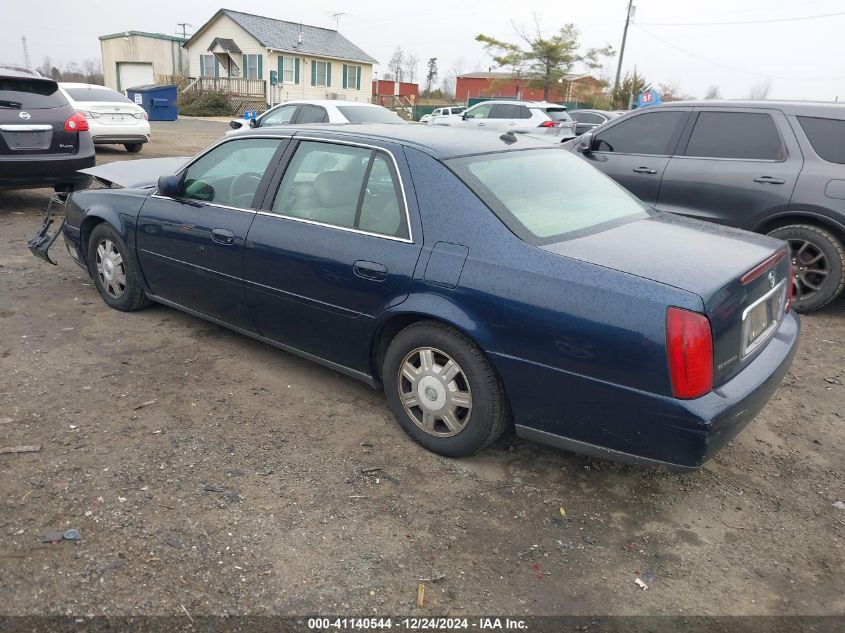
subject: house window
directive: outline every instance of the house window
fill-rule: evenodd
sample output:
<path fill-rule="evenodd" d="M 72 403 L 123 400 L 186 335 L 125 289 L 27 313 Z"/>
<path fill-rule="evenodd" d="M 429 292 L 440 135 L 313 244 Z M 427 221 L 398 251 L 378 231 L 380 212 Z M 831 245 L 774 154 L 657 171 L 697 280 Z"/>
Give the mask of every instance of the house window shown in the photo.
<path fill-rule="evenodd" d="M 294 58 L 286 57 L 281 57 L 280 60 L 281 70 L 281 83 L 295 83 L 294 66 Z"/>
<path fill-rule="evenodd" d="M 316 67 L 316 85 L 321 86 L 327 86 L 328 68 L 328 62 L 315 61 Z"/>
<path fill-rule="evenodd" d="M 207 77 L 213 77 L 217 76 L 216 70 L 216 63 L 215 56 L 211 54 L 207 55 L 200 55 L 200 76 Z"/>
<path fill-rule="evenodd" d="M 243 54 L 243 78 L 250 79 L 261 79 L 263 74 L 262 67 L 262 56 L 257 54 Z"/>
<path fill-rule="evenodd" d="M 345 73 L 344 76 L 344 83 L 343 87 L 346 89 L 355 90 L 360 90 L 361 72 L 361 67 L 357 66 L 345 65 L 344 68 Z"/>

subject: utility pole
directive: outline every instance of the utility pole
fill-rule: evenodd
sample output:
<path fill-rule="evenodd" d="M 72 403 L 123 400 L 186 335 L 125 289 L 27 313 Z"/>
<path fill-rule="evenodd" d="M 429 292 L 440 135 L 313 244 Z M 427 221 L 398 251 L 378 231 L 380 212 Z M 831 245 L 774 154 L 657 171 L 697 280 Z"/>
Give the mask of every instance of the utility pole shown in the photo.
<path fill-rule="evenodd" d="M 629 0 L 627 10 L 625 24 L 623 32 L 623 36 L 619 54 L 619 58 L 617 68 L 613 91 L 611 98 L 612 101 L 613 95 L 618 91 L 622 66 L 625 48 L 628 28 L 633 12 L 635 9 L 632 4 L 633 0 Z"/>
<path fill-rule="evenodd" d="M 22 40 L 23 51 L 24 59 L 24 64 L 27 68 L 31 67 L 30 58 L 29 52 L 27 44 L 26 36 L 22 36 L 21 40 Z"/>
<path fill-rule="evenodd" d="M 188 23 L 177 23 L 177 27 L 181 27 L 181 33 L 183 38 L 187 38 L 187 27 L 191 27 L 192 25 Z"/>

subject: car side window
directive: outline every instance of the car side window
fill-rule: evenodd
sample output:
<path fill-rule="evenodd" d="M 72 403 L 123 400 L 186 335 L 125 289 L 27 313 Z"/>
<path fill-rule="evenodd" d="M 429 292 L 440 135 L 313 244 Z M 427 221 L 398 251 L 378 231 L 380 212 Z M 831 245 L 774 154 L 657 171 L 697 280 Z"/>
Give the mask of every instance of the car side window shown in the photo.
<path fill-rule="evenodd" d="M 290 124 L 299 105 L 288 105 L 286 106 L 282 106 L 270 112 L 261 119 L 260 126 L 276 126 Z"/>
<path fill-rule="evenodd" d="M 798 116 L 798 121 L 808 138 L 814 150 L 823 160 L 834 163 L 845 164 L 845 120 L 802 116 Z"/>
<path fill-rule="evenodd" d="M 581 123 L 590 124 L 598 124 L 603 123 L 606 119 L 603 117 L 594 113 L 584 112 L 570 112 L 572 118 Z"/>
<path fill-rule="evenodd" d="M 686 112 L 682 111 L 660 111 L 634 116 L 611 127 L 597 135 L 594 140 L 593 150 L 599 152 L 608 152 L 628 154 L 669 155 L 675 148 L 671 146 L 674 141 L 677 130 L 684 120 Z"/>
<path fill-rule="evenodd" d="M 299 145 L 281 181 L 272 206 L 273 213 L 292 218 L 306 220 L 343 228 L 355 229 L 395 237 L 408 237 L 404 208 L 400 201 L 398 181 L 385 154 L 371 149 L 323 142 L 303 141 Z"/>
<path fill-rule="evenodd" d="M 691 157 L 772 160 L 783 160 L 787 155 L 773 119 L 769 113 L 733 112 L 701 112 L 698 116 L 684 154 Z"/>
<path fill-rule="evenodd" d="M 296 120 L 296 124 L 320 123 L 324 123 L 328 121 L 328 116 L 326 110 L 320 106 L 308 105 L 302 105 Z"/>
<path fill-rule="evenodd" d="M 179 198 L 196 200 L 226 206 L 247 209 L 252 207 L 253 199 L 266 170 L 282 142 L 280 139 L 238 139 L 223 143 L 210 151 L 188 167 L 183 178 Z"/>
<path fill-rule="evenodd" d="M 489 118 L 491 111 L 493 108 L 493 104 L 480 104 L 464 112 L 466 119 Z"/>

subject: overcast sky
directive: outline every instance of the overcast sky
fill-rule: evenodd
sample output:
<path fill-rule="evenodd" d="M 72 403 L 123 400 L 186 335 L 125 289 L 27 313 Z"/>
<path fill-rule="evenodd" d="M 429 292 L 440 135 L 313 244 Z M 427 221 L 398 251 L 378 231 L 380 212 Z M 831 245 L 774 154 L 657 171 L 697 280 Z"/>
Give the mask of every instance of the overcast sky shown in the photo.
<path fill-rule="evenodd" d="M 628 35 L 623 70 L 636 70 L 654 83 L 674 84 L 693 96 L 702 97 L 710 85 L 718 85 L 724 98 L 745 98 L 752 86 L 771 81 L 770 98 L 845 100 L 845 3 L 841 0 L 712 0 L 695 2 L 674 0 L 635 0 L 636 16 Z M 513 23 L 533 26 L 535 14 L 548 34 L 570 21 L 580 27 L 583 46 L 611 45 L 619 51 L 627 0 L 521 0 L 487 0 L 482 3 L 465 0 L 398 2 L 391 0 L 313 0 L 295 3 L 277 3 L 255 0 L 228 1 L 226 8 L 319 26 L 335 27 L 331 13 L 342 12 L 339 31 L 382 63 L 381 72 L 397 45 L 421 58 L 417 80 L 423 78 L 426 59 L 437 56 L 442 76 L 462 57 L 464 72 L 488 68 L 492 62 L 473 36 L 483 33 L 504 39 L 514 39 Z M 101 57 L 97 36 L 130 29 L 175 34 L 177 22 L 189 22 L 195 31 L 222 6 L 207 0 L 145 0 L 141 1 L 87 0 L 81 4 L 57 0 L 33 2 L 3 2 L 3 28 L 0 32 L 0 61 L 23 62 L 22 36 L 26 36 L 33 65 L 40 65 L 46 55 L 63 63 Z M 612 80 L 617 60 L 612 57 L 598 73 Z M 835 13 L 843 13 L 812 19 L 794 19 Z"/>

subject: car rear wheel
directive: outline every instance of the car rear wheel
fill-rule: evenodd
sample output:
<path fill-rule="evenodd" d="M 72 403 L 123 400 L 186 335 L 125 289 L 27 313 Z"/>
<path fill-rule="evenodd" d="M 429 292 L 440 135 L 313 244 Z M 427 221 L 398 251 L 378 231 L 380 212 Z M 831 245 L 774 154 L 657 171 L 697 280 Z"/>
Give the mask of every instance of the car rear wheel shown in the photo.
<path fill-rule="evenodd" d="M 808 312 L 821 308 L 837 297 L 842 291 L 845 284 L 845 250 L 839 239 L 827 230 L 813 225 L 796 224 L 780 227 L 769 232 L 770 236 L 785 240 L 789 246 L 794 270 L 793 285 L 793 304 L 797 312 Z"/>
<path fill-rule="evenodd" d="M 429 450 L 448 457 L 468 456 L 482 449 L 500 437 L 511 421 L 503 386 L 485 355 L 475 343 L 453 328 L 434 322 L 418 322 L 401 331 L 390 344 L 384 359 L 382 377 L 387 398 L 392 411 L 402 427 L 414 440 Z"/>
<path fill-rule="evenodd" d="M 139 153 L 144 145 L 140 143 L 130 143 L 128 144 L 124 144 L 126 151 L 130 153 Z"/>
<path fill-rule="evenodd" d="M 105 223 L 100 223 L 92 230 L 88 245 L 88 267 L 100 296 L 109 306 L 122 311 L 133 311 L 148 306 L 150 302 L 141 284 L 138 266 L 133 254 L 113 228 Z"/>

